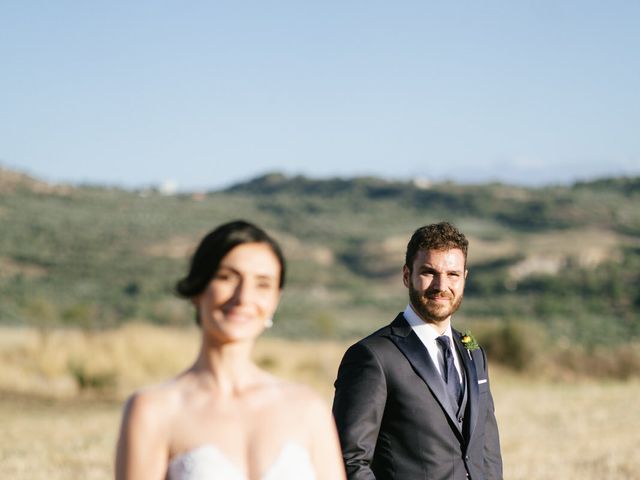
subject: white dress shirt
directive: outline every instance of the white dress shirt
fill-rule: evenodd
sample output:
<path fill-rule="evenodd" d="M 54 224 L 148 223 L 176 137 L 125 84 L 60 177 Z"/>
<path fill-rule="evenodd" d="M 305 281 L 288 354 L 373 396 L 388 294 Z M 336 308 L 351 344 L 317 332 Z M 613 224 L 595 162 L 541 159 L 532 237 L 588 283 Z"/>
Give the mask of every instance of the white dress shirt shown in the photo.
<path fill-rule="evenodd" d="M 453 354 L 454 363 L 460 384 L 462 382 L 461 369 L 459 356 L 452 338 L 452 334 L 451 325 L 448 326 L 444 333 L 440 334 L 433 326 L 421 319 L 409 303 L 402 314 L 426 348 L 433 362 L 441 376 L 444 368 L 444 359 L 442 351 L 436 339 L 441 335 L 445 335 L 449 337 L 451 350 Z"/>

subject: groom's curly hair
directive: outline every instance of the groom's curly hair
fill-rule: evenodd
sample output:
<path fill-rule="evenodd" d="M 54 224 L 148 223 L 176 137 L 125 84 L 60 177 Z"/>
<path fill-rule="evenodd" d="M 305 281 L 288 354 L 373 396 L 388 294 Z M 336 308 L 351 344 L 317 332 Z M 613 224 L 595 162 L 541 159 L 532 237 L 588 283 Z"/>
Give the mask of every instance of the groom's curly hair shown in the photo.
<path fill-rule="evenodd" d="M 446 222 L 441 222 L 424 226 L 417 229 L 412 236 L 408 244 L 405 259 L 405 263 L 409 270 L 412 271 L 413 263 L 418 251 L 423 250 L 442 250 L 459 249 L 463 252 L 466 266 L 468 247 L 468 241 L 463 233 L 460 232 L 453 224 Z"/>

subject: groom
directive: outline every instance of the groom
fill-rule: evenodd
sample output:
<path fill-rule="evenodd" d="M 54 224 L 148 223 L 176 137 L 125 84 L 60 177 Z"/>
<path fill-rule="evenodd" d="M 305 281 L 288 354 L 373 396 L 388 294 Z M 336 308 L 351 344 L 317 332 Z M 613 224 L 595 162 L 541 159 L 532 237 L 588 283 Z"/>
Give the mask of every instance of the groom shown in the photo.
<path fill-rule="evenodd" d="M 420 227 L 408 243 L 402 281 L 409 291 L 409 305 L 391 323 L 350 347 L 343 357 L 335 384 L 333 411 L 338 428 L 348 480 L 487 480 L 502 479 L 502 464 L 497 426 L 488 378 L 486 356 L 473 339 L 451 328 L 451 316 L 461 305 L 467 273 L 466 264 L 468 241 L 453 225 L 445 222 Z"/>

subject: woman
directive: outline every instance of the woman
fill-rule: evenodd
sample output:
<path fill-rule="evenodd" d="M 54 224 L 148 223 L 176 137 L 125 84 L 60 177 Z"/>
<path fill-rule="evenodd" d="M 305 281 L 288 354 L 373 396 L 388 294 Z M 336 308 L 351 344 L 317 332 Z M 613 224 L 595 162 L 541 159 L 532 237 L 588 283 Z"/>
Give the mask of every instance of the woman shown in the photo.
<path fill-rule="evenodd" d="M 196 312 L 196 319 L 201 328 L 201 347 L 194 365 L 166 383 L 137 392 L 128 401 L 124 411 L 116 459 L 116 479 L 223 480 L 337 480 L 345 478 L 335 427 L 329 410 L 319 396 L 305 387 L 283 381 L 258 368 L 251 360 L 251 351 L 257 337 L 268 327 L 278 304 L 285 277 L 285 264 L 279 245 L 262 230 L 244 220 L 221 225 L 205 237 L 194 254 L 188 275 L 177 284 L 177 293 L 193 302 Z"/>

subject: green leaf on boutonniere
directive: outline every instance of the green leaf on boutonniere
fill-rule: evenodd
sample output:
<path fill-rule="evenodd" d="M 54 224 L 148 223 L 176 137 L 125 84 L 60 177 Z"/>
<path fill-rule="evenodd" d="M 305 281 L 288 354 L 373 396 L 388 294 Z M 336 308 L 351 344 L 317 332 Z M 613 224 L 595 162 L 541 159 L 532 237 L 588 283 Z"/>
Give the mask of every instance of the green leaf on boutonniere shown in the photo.
<path fill-rule="evenodd" d="M 467 330 L 463 335 L 461 339 L 461 341 L 466 350 L 472 351 L 477 349 L 480 348 L 478 343 L 474 336 L 473 336 L 469 330 Z"/>

